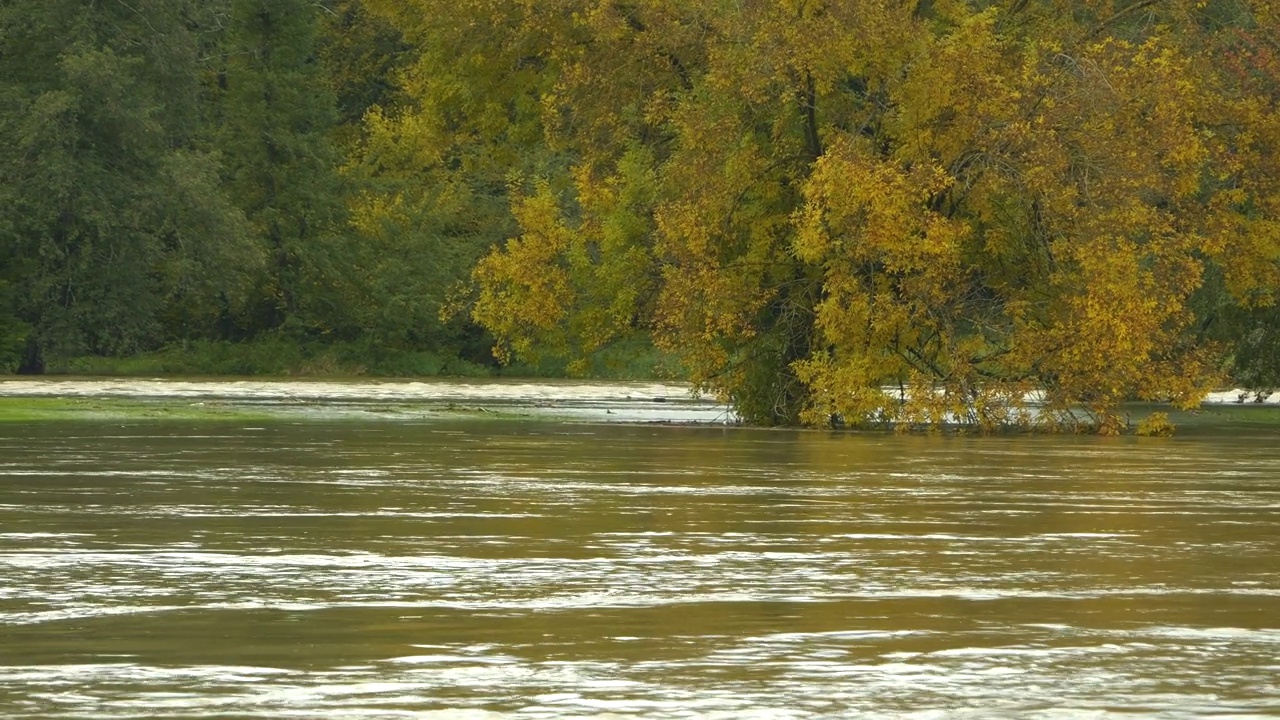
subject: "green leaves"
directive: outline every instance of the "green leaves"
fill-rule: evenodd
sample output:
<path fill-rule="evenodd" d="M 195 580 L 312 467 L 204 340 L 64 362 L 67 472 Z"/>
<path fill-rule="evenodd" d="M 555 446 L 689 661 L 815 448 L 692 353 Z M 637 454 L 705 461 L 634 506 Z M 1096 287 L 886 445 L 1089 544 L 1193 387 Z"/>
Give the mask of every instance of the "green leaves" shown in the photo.
<path fill-rule="evenodd" d="M 12 285 L 8 307 L 44 356 L 62 356 L 84 352 L 124 354 L 155 346 L 165 337 L 162 323 L 174 297 L 192 305 L 197 284 L 205 305 L 214 278 L 230 278 L 246 266 L 240 215 L 222 199 L 216 155 L 194 150 L 193 110 L 195 67 L 161 67 L 162 61 L 195 60 L 182 49 L 190 31 L 177 4 L 144 4 L 145 16 L 111 7 L 67 9 L 54 3 L 11 6 L 3 19 L 17 24 L 25 10 L 27 22 L 18 33 L 18 45 L 53 59 L 43 68 L 32 67 L 32 55 L 0 56 L 0 195 L 10 220 L 0 227 L 0 244 L 15 261 L 0 277 Z M 169 84 L 184 76 L 189 85 L 176 88 Z"/>

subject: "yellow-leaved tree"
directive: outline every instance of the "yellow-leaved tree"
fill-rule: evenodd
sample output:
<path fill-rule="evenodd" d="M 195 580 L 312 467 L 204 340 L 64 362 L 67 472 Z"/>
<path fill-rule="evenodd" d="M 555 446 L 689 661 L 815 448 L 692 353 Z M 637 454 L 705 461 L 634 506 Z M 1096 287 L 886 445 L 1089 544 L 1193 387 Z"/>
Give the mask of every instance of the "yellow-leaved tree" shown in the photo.
<path fill-rule="evenodd" d="M 1278 142 L 1275 85 L 1264 82 L 1276 17 L 1270 0 L 1014 0 L 1006 4 L 958 0 L 776 1 L 560 0 L 549 2 L 407 0 L 384 8 L 419 44 L 422 58 L 403 83 L 416 111 L 370 118 L 372 150 L 382 137 L 399 137 L 395 153 L 415 149 L 427 195 L 504 170 L 513 231 L 476 266 L 473 317 L 494 332 L 502 354 L 580 356 L 640 331 L 679 356 L 697 386 L 731 401 L 747 420 L 765 423 L 936 425 L 961 421 L 988 429 L 1028 423 L 1116 432 L 1127 422 L 1118 404 L 1129 397 L 1195 404 L 1220 370 L 1220 348 L 1207 341 L 1199 302 L 1209 276 L 1221 278 L 1228 303 L 1268 303 L 1277 286 Z"/>

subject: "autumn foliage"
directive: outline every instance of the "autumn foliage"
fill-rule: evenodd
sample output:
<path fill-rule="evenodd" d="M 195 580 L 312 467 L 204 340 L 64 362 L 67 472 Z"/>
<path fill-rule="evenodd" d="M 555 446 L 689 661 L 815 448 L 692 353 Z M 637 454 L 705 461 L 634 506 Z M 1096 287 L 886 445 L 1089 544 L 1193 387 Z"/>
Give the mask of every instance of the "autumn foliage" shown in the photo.
<path fill-rule="evenodd" d="M 1005 4 L 958 0 L 774 1 L 673 0 L 367 0 L 368 7 L 396 26 L 419 54 L 405 69 L 401 105 L 368 116 L 365 161 L 380 153 L 382 174 L 433 179 L 429 190 L 366 197 L 364 216 L 411 201 L 465 205 L 501 195 L 515 220 L 508 239 L 476 266 L 470 314 L 497 337 L 499 356 L 583 356 L 638 333 L 677 354 L 697 387 L 732 401 L 747 420 L 764 423 L 936 425 L 959 420 L 989 429 L 1027 422 L 1118 431 L 1120 401 L 1137 398 L 1193 405 L 1218 378 L 1228 345 L 1211 342 L 1209 306 L 1270 307 L 1280 284 L 1280 83 L 1277 9 L 1270 0 L 1014 0 Z M 1204 301 L 1213 277 L 1221 297 Z"/>

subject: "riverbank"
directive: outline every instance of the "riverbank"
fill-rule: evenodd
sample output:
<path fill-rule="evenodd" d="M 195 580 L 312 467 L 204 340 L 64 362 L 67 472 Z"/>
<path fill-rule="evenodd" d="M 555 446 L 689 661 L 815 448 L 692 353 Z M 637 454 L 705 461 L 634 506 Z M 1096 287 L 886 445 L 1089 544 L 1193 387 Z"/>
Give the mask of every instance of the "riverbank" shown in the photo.
<path fill-rule="evenodd" d="M 424 420 L 462 415 L 489 418 L 527 418 L 587 422 L 634 422 L 720 424 L 734 420 L 727 406 L 692 396 L 687 385 L 647 381 L 590 381 L 502 379 L 436 379 L 405 381 L 208 378 L 178 380 L 113 378 L 46 378 L 0 380 L 0 421 L 75 420 L 148 420 L 353 419 Z"/>
<path fill-rule="evenodd" d="M 176 379 L 47 377 L 0 379 L 0 422 L 93 421 L 136 422 L 163 421 L 223 422 L 360 420 L 427 421 L 461 417 L 600 423 L 654 423 L 708 425 L 736 424 L 736 416 L 723 404 L 692 396 L 688 385 L 653 381 L 580 381 L 545 379 L 427 379 L 421 380 L 200 378 Z M 1166 412 L 1180 434 L 1225 432 L 1235 428 L 1280 431 L 1280 397 L 1271 394 L 1256 402 L 1258 395 L 1234 389 L 1211 394 L 1197 411 L 1178 411 L 1163 405 L 1134 403 L 1124 407 L 1135 423 L 1154 412 Z"/>

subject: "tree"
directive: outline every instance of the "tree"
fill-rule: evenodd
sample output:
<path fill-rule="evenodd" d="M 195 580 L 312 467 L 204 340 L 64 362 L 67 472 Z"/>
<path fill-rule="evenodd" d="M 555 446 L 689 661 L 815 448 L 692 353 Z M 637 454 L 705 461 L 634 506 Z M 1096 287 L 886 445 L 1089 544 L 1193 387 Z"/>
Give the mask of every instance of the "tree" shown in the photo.
<path fill-rule="evenodd" d="M 1 284 L 9 284 L 8 321 L 0 320 L 11 346 L 16 335 L 25 335 L 24 368 L 38 372 L 46 358 L 83 353 L 122 354 L 153 346 L 163 338 L 167 308 L 195 308 L 215 285 L 233 296 L 242 268 L 253 266 L 256 257 L 243 243 L 241 219 L 217 191 L 217 157 L 198 144 L 198 62 L 191 4 L 174 0 L 141 0 L 135 4 L 13 3 L 0 8 L 0 33 L 8 46 L 0 56 L 0 198 L 7 216 L 0 229 Z"/>
<path fill-rule="evenodd" d="M 266 261 L 247 312 L 238 318 L 240 334 L 249 335 L 285 327 L 304 334 L 344 336 L 356 333 L 348 305 L 359 290 L 351 287 L 351 245 L 344 233 L 343 192 L 337 172 L 339 157 L 334 142 L 336 115 L 334 98 L 318 56 L 317 7 L 307 0 L 232 0 L 224 45 L 226 60 L 218 79 L 220 90 L 219 143 L 226 161 L 228 194 L 246 216 Z"/>
<path fill-rule="evenodd" d="M 1192 299 L 1208 269 L 1230 279 L 1234 298 L 1275 288 L 1273 127 L 1259 94 L 1220 69 L 1215 44 L 1240 26 L 1273 27 L 1264 2 L 1188 6 L 1147 2 L 917 3 L 674 4 L 653 2 L 567 2 L 534 10 L 467 2 L 465 12 L 507 17 L 476 50 L 513 78 L 520 67 L 536 68 L 519 91 L 539 90 L 545 131 L 575 166 L 516 204 L 521 233 L 480 263 L 475 316 L 517 355 L 542 347 L 587 349 L 602 336 L 574 331 L 605 306 L 626 308 L 608 327 L 641 326 L 683 356 L 696 384 L 733 401 L 748 419 L 763 422 L 936 424 L 960 419 L 990 428 L 1019 420 L 1078 425 L 1082 407 L 1095 430 L 1114 432 L 1125 422 L 1117 403 L 1131 396 L 1193 404 L 1215 379 L 1216 348 L 1197 341 Z M 656 177 L 647 205 L 627 212 L 652 228 L 621 244 L 609 241 L 594 198 L 620 196 L 639 147 Z M 648 258 L 617 284 L 600 280 L 635 257 Z M 420 23 L 446 25 L 420 1 L 410 9 Z M 1034 416 L 1023 401 L 1034 390 L 1044 403 Z M 500 50 L 532 44 L 547 51 L 503 54 Z M 488 87 L 482 82 L 466 86 L 473 97 Z"/>
<path fill-rule="evenodd" d="M 397 90 L 386 94 L 365 115 L 363 130 L 346 169 L 346 176 L 359 191 L 352 203 L 353 224 L 366 254 L 370 294 L 362 322 L 381 343 L 451 351 L 475 342 L 479 328 L 449 313 L 455 291 L 484 252 L 515 230 L 510 198 L 533 188 L 535 178 L 563 175 L 568 160 L 544 143 L 541 97 L 552 90 L 553 76 L 542 71 L 554 52 L 555 33 L 536 31 L 527 36 L 505 33 L 527 16 L 544 15 L 543 7 L 505 8 L 438 2 L 406 3 L 366 0 L 362 6 L 372 20 L 394 29 L 408 49 L 393 75 Z"/>
<path fill-rule="evenodd" d="M 1280 386 L 1280 310 L 1277 306 L 1280 280 L 1277 276 L 1280 251 L 1280 193 L 1275 192 L 1275 180 L 1280 172 L 1280 18 L 1273 5 L 1261 2 L 1248 9 L 1222 2 L 1223 30 L 1212 39 L 1212 52 L 1220 59 L 1233 85 L 1236 111 L 1231 118 L 1244 135 L 1235 169 L 1239 180 L 1238 213 L 1230 230 L 1237 240 L 1221 248 L 1228 261 L 1212 267 L 1199 294 L 1200 335 L 1222 343 L 1229 351 L 1231 377 L 1247 387 L 1264 388 Z M 1245 190 L 1271 188 L 1270 192 Z"/>
<path fill-rule="evenodd" d="M 397 75 L 406 61 L 410 48 L 399 30 L 384 18 L 370 11 L 363 0 L 333 0 L 322 15 L 319 30 L 319 57 L 331 87 L 337 110 L 337 121 L 343 130 L 357 137 L 364 115 L 375 107 L 391 107 L 398 90 Z"/>

